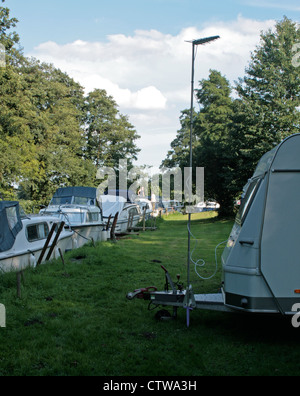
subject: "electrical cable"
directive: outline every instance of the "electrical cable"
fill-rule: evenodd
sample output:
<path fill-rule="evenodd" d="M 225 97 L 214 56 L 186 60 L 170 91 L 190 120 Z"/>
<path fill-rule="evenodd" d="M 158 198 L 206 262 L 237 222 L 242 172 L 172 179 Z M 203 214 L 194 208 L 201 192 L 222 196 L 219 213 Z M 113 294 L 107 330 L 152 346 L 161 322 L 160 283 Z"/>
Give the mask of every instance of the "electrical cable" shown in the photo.
<path fill-rule="evenodd" d="M 195 241 L 195 246 L 190 255 L 191 262 L 194 264 L 195 271 L 198 277 L 203 280 L 209 280 L 213 278 L 216 274 L 218 270 L 218 266 L 217 251 L 218 247 L 225 243 L 227 243 L 227 240 L 220 243 L 216 246 L 215 251 L 215 269 L 214 273 L 210 276 L 209 277 L 205 277 L 199 274 L 197 267 L 204 267 L 206 264 L 205 260 L 201 259 L 196 260 L 196 262 L 193 258 L 193 255 L 197 248 L 198 242 L 197 238 L 193 235 L 189 226 L 188 224 L 188 231 L 190 235 Z"/>

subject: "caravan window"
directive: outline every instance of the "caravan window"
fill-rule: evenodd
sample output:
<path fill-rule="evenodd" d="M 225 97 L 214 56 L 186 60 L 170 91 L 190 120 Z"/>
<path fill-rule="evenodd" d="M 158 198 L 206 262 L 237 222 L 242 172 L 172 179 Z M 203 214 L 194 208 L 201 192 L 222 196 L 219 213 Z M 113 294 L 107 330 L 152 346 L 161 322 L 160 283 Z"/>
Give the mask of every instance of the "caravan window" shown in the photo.
<path fill-rule="evenodd" d="M 39 224 L 38 224 L 27 226 L 26 231 L 26 235 L 29 242 L 34 242 L 39 240 L 46 239 L 49 233 L 48 223 L 41 223 Z"/>
<path fill-rule="evenodd" d="M 240 209 L 237 216 L 236 221 L 238 224 L 243 225 L 252 203 L 256 194 L 261 181 L 261 179 L 255 179 L 250 183 L 245 195 L 241 203 Z"/>

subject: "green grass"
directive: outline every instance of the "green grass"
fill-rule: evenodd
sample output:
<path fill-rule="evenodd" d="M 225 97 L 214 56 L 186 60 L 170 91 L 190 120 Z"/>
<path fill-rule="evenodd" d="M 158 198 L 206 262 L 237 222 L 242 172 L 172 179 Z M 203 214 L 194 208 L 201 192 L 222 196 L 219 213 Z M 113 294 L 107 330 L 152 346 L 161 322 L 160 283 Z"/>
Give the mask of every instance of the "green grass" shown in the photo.
<path fill-rule="evenodd" d="M 159 224 L 159 229 L 153 232 L 149 231 L 120 240 L 116 243 L 99 243 L 96 247 L 86 246 L 65 256 L 65 268 L 60 260 L 26 271 L 21 300 L 16 297 L 16 274 L 8 274 L 0 276 L 0 302 L 7 307 L 7 327 L 0 330 L 0 376 L 38 376 L 110 376 L 163 376 L 286 375 L 298 375 L 300 367 L 299 330 L 293 328 L 290 322 L 279 318 L 261 317 L 196 310 L 192 311 L 190 328 L 186 327 L 185 310 L 179 308 L 177 320 L 157 322 L 154 318 L 155 311 L 148 311 L 146 301 L 140 300 L 127 301 L 126 293 L 140 287 L 157 286 L 160 291 L 164 286 L 164 273 L 160 267 L 162 263 L 174 278 L 181 272 L 183 284 L 186 282 L 187 242 L 187 217 L 177 214 L 164 218 Z M 214 272 L 214 249 L 217 244 L 228 238 L 232 225 L 232 221 L 222 221 L 210 214 L 193 215 L 192 231 L 199 241 L 194 256 L 207 262 L 200 273 L 208 276 Z M 191 279 L 194 291 L 198 293 L 216 292 L 221 286 L 221 267 L 212 280 L 200 281 L 191 267 Z"/>

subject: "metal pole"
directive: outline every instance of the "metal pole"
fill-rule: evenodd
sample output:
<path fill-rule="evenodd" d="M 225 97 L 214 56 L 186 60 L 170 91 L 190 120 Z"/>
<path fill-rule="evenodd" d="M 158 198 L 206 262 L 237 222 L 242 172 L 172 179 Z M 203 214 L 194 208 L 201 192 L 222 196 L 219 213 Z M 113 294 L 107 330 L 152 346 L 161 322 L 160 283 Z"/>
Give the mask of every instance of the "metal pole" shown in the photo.
<path fill-rule="evenodd" d="M 190 185 L 192 188 L 192 169 L 193 155 L 192 151 L 193 145 L 193 122 L 194 104 L 193 106 L 194 100 L 194 74 L 195 52 L 195 44 L 193 41 L 192 46 L 192 67 L 191 88 L 191 100 L 190 121 L 190 166 L 190 179 L 191 177 Z M 191 254 L 190 250 L 191 244 L 191 236 L 190 232 L 191 224 L 191 213 L 189 213 L 188 216 L 188 253 L 187 274 L 187 290 L 189 290 L 190 284 L 190 272 Z"/>
<path fill-rule="evenodd" d="M 195 55 L 195 48 L 196 46 L 205 44 L 220 38 L 220 36 L 212 36 L 214 37 L 209 37 L 197 40 L 192 41 L 192 67 L 191 90 L 191 99 L 190 122 L 190 185 L 191 189 L 190 193 L 190 197 L 192 197 L 192 180 L 193 152 L 192 153 L 193 146 L 193 129 L 194 107 L 194 87 Z M 189 327 L 190 316 L 191 302 L 192 293 L 190 293 L 191 289 L 190 279 L 190 275 L 191 253 L 191 214 L 189 211 L 188 216 L 188 252 L 187 275 L 186 302 L 187 316 L 187 326 Z"/>

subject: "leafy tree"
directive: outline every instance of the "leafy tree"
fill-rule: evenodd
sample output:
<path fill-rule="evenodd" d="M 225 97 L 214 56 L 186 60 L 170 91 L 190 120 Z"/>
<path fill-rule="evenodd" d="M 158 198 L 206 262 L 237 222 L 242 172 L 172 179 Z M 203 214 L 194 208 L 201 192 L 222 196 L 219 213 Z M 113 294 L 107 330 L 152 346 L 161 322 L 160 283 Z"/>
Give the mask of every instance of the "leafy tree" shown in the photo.
<path fill-rule="evenodd" d="M 11 29 L 15 27 L 18 21 L 16 18 L 10 18 L 10 10 L 6 7 L 0 7 L 0 42 L 5 48 L 5 50 L 7 55 L 11 54 L 12 55 L 17 53 L 18 52 L 15 47 L 19 42 L 19 37 L 17 33 L 15 32 L 10 32 Z M 3 4 L 5 0 L 2 0 Z"/>
<path fill-rule="evenodd" d="M 111 96 L 108 96 L 105 90 L 97 89 L 87 95 L 86 102 L 86 148 L 85 157 L 92 160 L 97 167 L 102 166 L 112 167 L 118 170 L 118 163 L 120 159 L 127 159 L 129 163 L 137 159 L 137 155 L 140 150 L 136 146 L 135 142 L 139 137 L 133 127 L 130 123 L 127 116 L 120 114 L 117 108 L 117 104 Z"/>
<path fill-rule="evenodd" d="M 200 81 L 200 86 L 197 92 L 197 98 L 202 107 L 199 113 L 194 113 L 193 160 L 193 168 L 200 167 L 205 167 L 205 194 L 206 198 L 215 198 L 220 204 L 224 211 L 229 208 L 232 210 L 233 197 L 229 190 L 228 180 L 230 171 L 229 166 L 230 159 L 228 138 L 231 124 L 232 110 L 231 88 L 228 81 L 217 71 L 211 69 L 209 79 Z M 166 167 L 171 167 L 178 166 L 182 168 L 189 166 L 190 122 L 190 110 L 183 111 L 180 119 L 182 127 L 178 132 L 176 138 L 171 144 L 172 149 L 168 154 L 167 158 L 162 165 Z"/>
<path fill-rule="evenodd" d="M 0 166 L 0 192 L 3 198 L 14 198 L 13 185 L 31 174 L 36 174 L 38 165 L 35 156 L 35 151 L 34 144 L 29 126 L 29 121 L 35 114 L 33 106 L 26 93 L 26 85 L 22 75 L 16 69 L 15 64 L 20 62 L 23 58 L 21 52 L 14 47 L 19 44 L 19 36 L 14 32 L 10 32 L 11 28 L 15 27 L 17 22 L 16 18 L 10 18 L 10 12 L 8 8 L 0 7 L 0 43 L 5 49 L 5 65 L 0 66 L 0 145 L 1 149 Z"/>
<path fill-rule="evenodd" d="M 84 99 L 83 88 L 72 80 L 69 76 L 57 69 L 53 65 L 43 64 L 33 59 L 26 61 L 22 71 L 30 93 L 30 97 L 35 109 L 35 115 L 30 121 L 31 134 L 34 141 L 39 167 L 39 173 L 34 177 L 27 178 L 22 184 L 23 193 L 26 191 L 29 198 L 46 203 L 57 187 L 72 185 L 88 185 L 94 182 L 96 171 L 90 161 L 83 159 L 84 152 L 83 121 L 84 117 L 83 108 Z"/>
<path fill-rule="evenodd" d="M 38 169 L 38 165 L 35 155 L 36 152 L 29 125 L 30 120 L 34 117 L 34 109 L 31 102 L 25 93 L 25 83 L 23 77 L 17 74 L 10 65 L 5 68 L 0 69 L 0 144 L 1 148 L 0 167 L 0 183 L 2 194 L 6 197 L 6 192 L 10 191 L 9 195 L 12 196 L 12 187 L 14 183 L 18 183 L 23 179 L 37 173 Z"/>
<path fill-rule="evenodd" d="M 201 167 L 205 167 L 205 194 L 207 198 L 212 198 L 218 201 L 221 206 L 221 214 L 226 215 L 232 212 L 234 199 L 233 193 L 230 188 L 230 182 L 231 174 L 230 170 L 231 156 L 231 150 L 229 136 L 232 121 L 233 109 L 233 101 L 231 97 L 231 88 L 229 83 L 226 78 L 217 71 L 211 69 L 209 79 L 200 81 L 200 87 L 197 93 L 198 100 L 202 107 L 195 122 L 197 144 L 195 148 L 195 166 Z"/>
<path fill-rule="evenodd" d="M 277 23 L 274 29 L 261 34 L 261 41 L 253 53 L 244 78 L 240 80 L 236 88 L 240 99 L 236 103 L 233 122 L 232 139 L 236 147 L 245 178 L 250 176 L 257 162 L 264 153 L 280 143 L 280 141 L 294 133 L 299 132 L 300 124 L 300 115 L 299 111 L 300 99 L 300 68 L 294 66 L 292 60 L 294 55 L 293 50 L 294 44 L 300 41 L 300 32 L 298 25 L 285 17 L 282 21 Z"/>
<path fill-rule="evenodd" d="M 169 168 L 173 168 L 178 166 L 182 169 L 189 166 L 190 148 L 190 129 L 191 125 L 190 120 L 191 111 L 187 109 L 181 112 L 180 121 L 181 129 L 177 131 L 177 135 L 175 139 L 171 143 L 171 150 L 168 151 L 166 159 L 162 161 L 161 167 Z M 195 136 L 194 137 L 194 147 L 196 143 Z M 194 119 L 197 115 L 194 111 Z"/>

